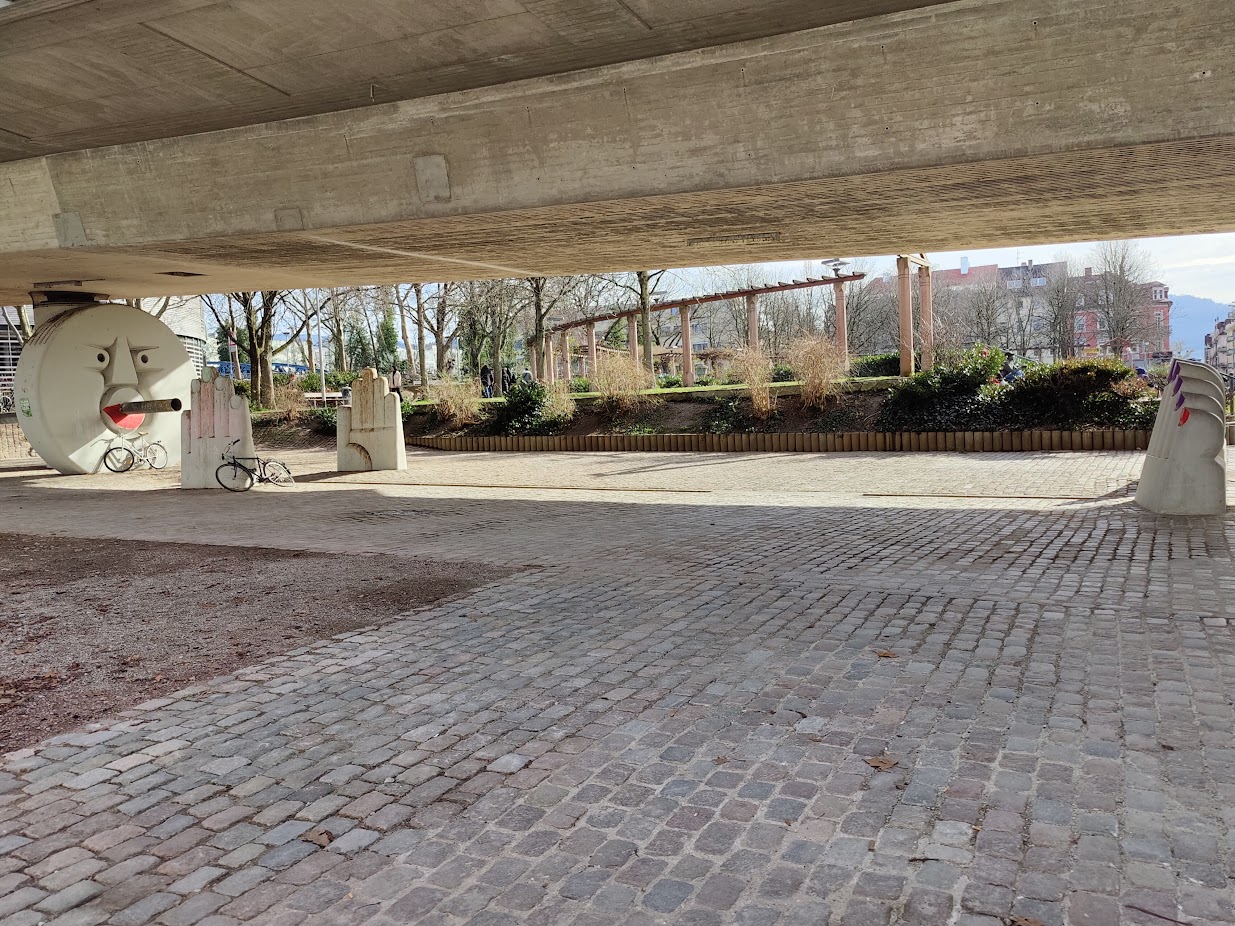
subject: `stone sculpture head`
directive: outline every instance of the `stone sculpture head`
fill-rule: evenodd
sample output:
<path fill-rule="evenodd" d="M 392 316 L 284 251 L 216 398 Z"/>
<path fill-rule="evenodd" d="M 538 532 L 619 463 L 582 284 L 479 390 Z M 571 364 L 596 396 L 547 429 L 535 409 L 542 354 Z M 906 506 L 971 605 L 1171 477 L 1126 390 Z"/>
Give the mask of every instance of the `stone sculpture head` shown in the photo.
<path fill-rule="evenodd" d="M 65 474 L 95 472 L 110 439 L 136 437 L 140 432 L 164 444 L 172 461 L 179 460 L 179 416 L 175 414 L 124 415 L 104 410 L 126 402 L 178 398 L 187 403 L 194 369 L 183 344 L 168 327 L 152 315 L 124 304 L 94 303 L 68 309 L 39 325 L 24 348 L 14 377 L 19 421 L 33 449 L 52 467 Z"/>

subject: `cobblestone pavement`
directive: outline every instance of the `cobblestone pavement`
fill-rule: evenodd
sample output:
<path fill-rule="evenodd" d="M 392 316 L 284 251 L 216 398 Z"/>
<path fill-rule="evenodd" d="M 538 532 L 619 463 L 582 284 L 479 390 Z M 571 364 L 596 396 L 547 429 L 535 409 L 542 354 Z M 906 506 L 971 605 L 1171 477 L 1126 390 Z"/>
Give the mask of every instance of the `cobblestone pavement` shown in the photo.
<path fill-rule="evenodd" d="M 1229 879 L 1235 855 L 1235 642 L 1232 638 L 1231 518 L 1169 519 L 1140 513 L 1127 498 L 1138 454 L 805 456 L 415 454 L 408 484 L 327 478 L 245 496 L 169 491 L 170 475 L 68 480 L 18 466 L 0 467 L 5 529 L 86 537 L 252 543 L 364 553 L 476 558 L 525 568 L 466 597 L 281 657 L 8 757 L 0 768 L 0 924 L 34 924 L 511 924 L 958 924 L 1235 924 Z M 326 454 L 294 454 L 297 473 L 325 470 Z"/>

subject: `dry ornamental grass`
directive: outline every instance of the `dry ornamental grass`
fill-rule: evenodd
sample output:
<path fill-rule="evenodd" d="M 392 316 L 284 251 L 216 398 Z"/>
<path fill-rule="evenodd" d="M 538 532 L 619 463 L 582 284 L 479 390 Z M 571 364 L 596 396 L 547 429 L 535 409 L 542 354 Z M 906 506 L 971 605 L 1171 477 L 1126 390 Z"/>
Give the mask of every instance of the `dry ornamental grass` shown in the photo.
<path fill-rule="evenodd" d="M 761 420 L 769 419 L 775 410 L 775 400 L 772 396 L 770 387 L 772 373 L 770 359 L 758 349 L 746 348 L 734 352 L 731 362 L 731 370 L 737 378 L 748 386 L 750 400 L 754 416 Z"/>
<path fill-rule="evenodd" d="M 644 395 L 640 392 L 654 387 L 655 382 L 650 372 L 630 356 L 624 354 L 607 354 L 598 358 L 596 372 L 592 379 L 593 388 L 601 394 L 603 403 L 615 412 L 628 413 L 656 401 L 653 397 Z"/>
<path fill-rule="evenodd" d="M 786 358 L 796 377 L 802 381 L 801 398 L 803 406 L 822 409 L 829 396 L 836 394 L 839 390 L 839 385 L 845 374 L 839 351 L 831 339 L 821 335 L 808 335 L 793 341 L 787 349 Z"/>
<path fill-rule="evenodd" d="M 437 402 L 437 414 L 442 421 L 454 425 L 461 426 L 477 422 L 481 417 L 481 389 L 478 381 L 469 380 L 458 382 L 446 381 L 430 387 L 430 397 Z"/>

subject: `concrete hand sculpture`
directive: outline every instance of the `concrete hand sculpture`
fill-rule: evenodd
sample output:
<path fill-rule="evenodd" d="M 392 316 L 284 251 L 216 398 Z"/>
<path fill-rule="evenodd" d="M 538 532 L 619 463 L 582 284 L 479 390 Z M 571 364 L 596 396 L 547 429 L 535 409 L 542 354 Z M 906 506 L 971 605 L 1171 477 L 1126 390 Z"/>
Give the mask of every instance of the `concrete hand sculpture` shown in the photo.
<path fill-rule="evenodd" d="M 66 475 L 99 472 L 104 452 L 113 444 L 143 436 L 163 444 L 173 465 L 181 456 L 176 414 L 167 412 L 175 400 L 186 401 L 194 373 L 193 365 L 181 341 L 166 325 L 150 314 L 124 304 L 103 302 L 75 293 L 60 302 L 49 302 L 35 306 L 36 329 L 24 347 L 17 367 L 14 386 L 18 421 L 32 449 L 51 467 Z"/>
<path fill-rule="evenodd" d="M 379 375 L 375 369 L 367 367 L 352 385 L 351 406 L 340 406 L 337 411 L 337 468 L 340 472 L 388 470 L 407 470 L 406 453 L 399 397 L 390 391 L 386 378 Z"/>
<path fill-rule="evenodd" d="M 200 379 L 191 382 L 191 408 L 182 413 L 181 426 L 183 452 L 181 486 L 188 489 L 222 488 L 216 478 L 216 471 L 223 461 L 223 454 L 228 451 L 239 457 L 255 457 L 249 405 L 245 397 L 236 393 L 231 378 L 221 376 L 211 368 L 205 368 Z"/>
<path fill-rule="evenodd" d="M 1155 513 L 1175 515 L 1209 515 L 1226 513 L 1225 390 L 1220 375 L 1204 363 L 1180 360 L 1173 363 L 1150 441 L 1136 496 L 1137 504 Z"/>

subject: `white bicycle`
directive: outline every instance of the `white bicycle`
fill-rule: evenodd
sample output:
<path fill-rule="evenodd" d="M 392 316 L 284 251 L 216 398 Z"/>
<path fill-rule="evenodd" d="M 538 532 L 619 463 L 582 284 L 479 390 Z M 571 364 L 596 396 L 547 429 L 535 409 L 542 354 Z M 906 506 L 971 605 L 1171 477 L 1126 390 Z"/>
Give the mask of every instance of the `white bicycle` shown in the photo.
<path fill-rule="evenodd" d="M 153 469 L 160 470 L 167 465 L 169 458 L 165 447 L 158 441 L 150 441 L 145 432 L 140 432 L 135 440 L 129 441 L 122 438 L 113 438 L 103 455 L 103 463 L 109 471 L 117 473 L 127 472 L 136 466 L 146 465 Z"/>

